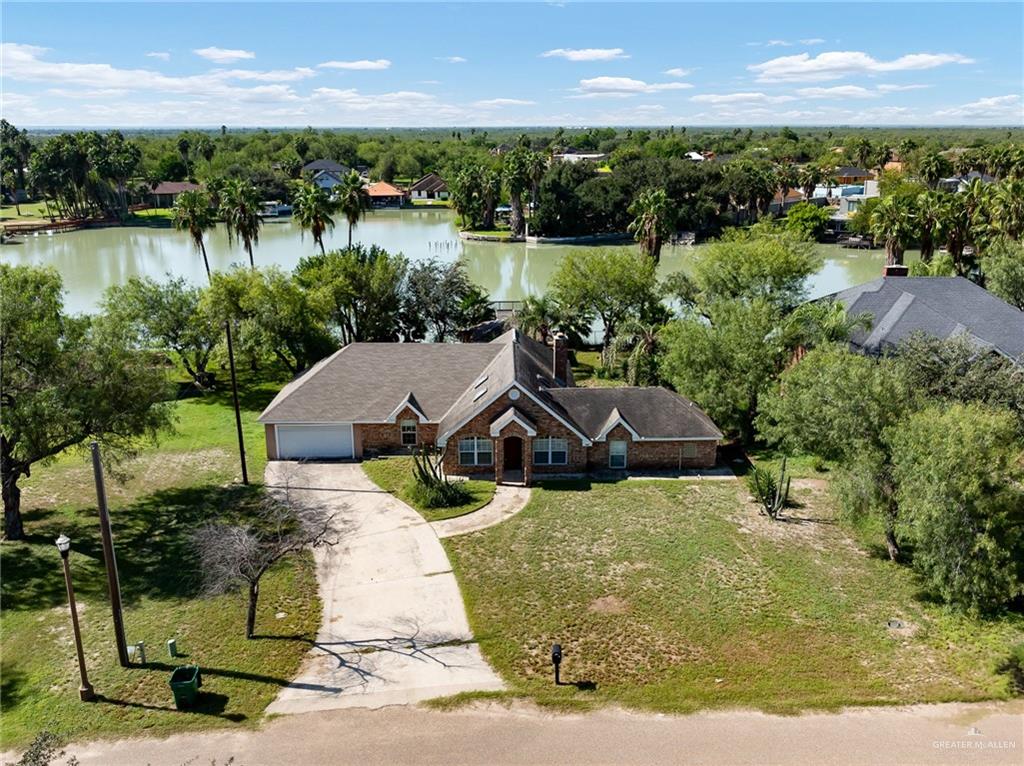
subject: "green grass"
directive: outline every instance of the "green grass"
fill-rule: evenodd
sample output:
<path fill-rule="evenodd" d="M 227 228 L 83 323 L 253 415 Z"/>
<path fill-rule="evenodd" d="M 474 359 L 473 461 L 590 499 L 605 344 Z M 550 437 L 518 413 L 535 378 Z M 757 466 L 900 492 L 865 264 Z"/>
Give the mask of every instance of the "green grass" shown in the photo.
<path fill-rule="evenodd" d="M 491 481 L 475 480 L 468 480 L 464 483 L 472 498 L 467 504 L 446 508 L 427 508 L 420 506 L 412 501 L 405 489 L 412 476 L 413 464 L 412 457 L 400 456 L 364 461 L 362 467 L 371 480 L 383 489 L 394 495 L 414 508 L 428 521 L 437 521 L 457 517 L 479 509 L 491 500 L 495 491 L 495 483 Z"/>
<path fill-rule="evenodd" d="M 573 352 L 575 361 L 572 367 L 574 380 L 577 386 L 592 387 L 616 387 L 628 385 L 621 375 L 621 371 L 616 371 L 616 377 L 609 377 L 606 370 L 601 363 L 601 351 L 588 351 L 581 350 Z"/>
<path fill-rule="evenodd" d="M 947 611 L 922 597 L 914 574 L 860 548 L 837 521 L 823 480 L 794 482 L 791 522 L 770 522 L 749 503 L 742 482 L 625 481 L 617 483 L 551 482 L 534 489 L 530 504 L 516 516 L 489 530 L 443 540 L 464 593 L 473 631 L 486 657 L 509 683 L 509 694 L 531 698 L 540 704 L 573 709 L 609 704 L 673 713 L 740 707 L 782 713 L 847 706 L 1003 698 L 1009 695 L 1008 678 L 996 669 L 1024 634 L 1024 618 L 1019 613 L 986 622 Z M 551 681 L 550 646 L 557 642 L 563 645 L 562 687 Z M 886 627 L 889 619 L 903 619 L 910 628 L 898 633 Z"/>
<path fill-rule="evenodd" d="M 512 233 L 510 229 L 492 229 L 490 230 L 465 230 L 466 235 L 467 234 L 478 236 L 485 236 L 506 239 L 511 237 Z"/>
<path fill-rule="evenodd" d="M 437 208 L 444 207 L 450 207 L 450 200 L 430 199 L 411 199 L 412 205 L 417 206 L 433 207 Z"/>
<path fill-rule="evenodd" d="M 48 219 L 45 202 L 29 202 L 22 203 L 17 207 L 13 205 L 6 205 L 0 206 L 0 220 L 8 221 L 27 221 Z M 21 214 L 18 216 L 18 207 L 20 207 Z"/>
<path fill-rule="evenodd" d="M 261 428 L 254 418 L 280 383 L 242 380 L 244 419 L 252 488 L 241 487 L 233 415 L 226 392 L 176 402 L 177 432 L 163 438 L 158 446 L 148 445 L 122 467 L 129 477 L 120 482 L 108 476 L 108 490 L 129 642 L 145 641 L 148 665 L 121 669 L 114 649 L 90 463 L 81 451 L 66 452 L 48 465 L 34 466 L 32 478 L 23 482 L 23 506 L 27 540 L 3 543 L 2 711 L 0 748 L 24 746 L 43 728 L 73 739 L 166 734 L 177 731 L 255 724 L 280 687 L 292 678 L 318 627 L 320 612 L 314 568 L 309 554 L 283 562 L 262 579 L 256 641 L 244 639 L 245 597 L 240 594 L 201 598 L 199 576 L 188 538 L 193 528 L 219 511 L 236 511 L 259 495 L 265 458 Z M 52 540 L 63 531 L 73 539 L 71 559 L 89 674 L 99 699 L 90 705 L 77 700 L 77 668 L 59 558 Z M 206 693 L 199 708 L 186 712 L 176 711 L 167 681 L 174 664 L 199 663 Z M 184 657 L 169 659 L 164 642 L 174 636 Z"/>

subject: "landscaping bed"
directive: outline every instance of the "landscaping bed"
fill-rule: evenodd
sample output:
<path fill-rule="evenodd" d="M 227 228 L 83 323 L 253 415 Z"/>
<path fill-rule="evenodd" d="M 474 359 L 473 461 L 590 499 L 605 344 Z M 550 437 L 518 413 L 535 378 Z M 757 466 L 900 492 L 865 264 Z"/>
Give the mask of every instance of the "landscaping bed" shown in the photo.
<path fill-rule="evenodd" d="M 1024 618 L 1019 613 L 985 621 L 951 612 L 922 598 L 914 573 L 858 546 L 835 514 L 824 479 L 795 479 L 789 521 L 773 522 L 758 513 L 742 482 L 623 481 L 618 483 L 548 482 L 534 489 L 529 506 L 516 516 L 489 530 L 444 540 L 464 594 L 472 628 L 486 657 L 510 685 L 510 694 L 561 707 L 589 707 L 607 703 L 673 713 L 740 707 L 782 713 L 847 706 L 1003 698 L 1010 694 L 1010 677 L 998 671 L 1014 644 L 1024 638 Z M 551 644 L 563 645 L 562 686 L 552 684 Z"/>
<path fill-rule="evenodd" d="M 457 517 L 479 509 L 492 500 L 495 490 L 494 481 L 474 480 L 466 480 L 462 484 L 472 497 L 471 501 L 462 505 L 445 508 L 426 508 L 416 503 L 405 490 L 413 475 L 413 457 L 397 456 L 364 461 L 362 467 L 369 478 L 379 486 L 408 504 L 420 513 L 428 521 L 437 521 Z"/>
<path fill-rule="evenodd" d="M 259 498 L 265 459 L 261 426 L 254 420 L 278 384 L 242 382 L 250 476 L 257 486 L 246 488 L 237 483 L 239 468 L 233 416 L 226 391 L 176 403 L 177 432 L 162 439 L 159 447 L 146 446 L 123 467 L 131 477 L 122 483 L 108 475 L 108 494 L 125 611 L 127 642 L 145 641 L 147 665 L 125 669 L 117 663 L 88 452 L 63 453 L 52 464 L 37 466 L 23 488 L 23 508 L 27 540 L 1 544 L 4 572 L 2 587 L 3 633 L 0 748 L 22 747 L 44 728 L 68 739 L 168 734 L 179 731 L 254 724 L 282 686 L 291 680 L 319 627 L 320 609 L 312 557 L 308 553 L 281 563 L 262 579 L 255 641 L 244 638 L 246 598 L 240 593 L 204 599 L 189 539 L 193 529 L 219 511 L 238 512 Z M 59 555 L 52 541 L 63 532 L 72 539 L 71 564 L 89 676 L 98 697 L 94 703 L 78 701 L 78 671 Z M 204 679 L 198 706 L 186 712 L 176 710 L 168 680 L 175 665 L 199 664 Z M 182 656 L 170 659 L 164 642 L 173 637 Z"/>

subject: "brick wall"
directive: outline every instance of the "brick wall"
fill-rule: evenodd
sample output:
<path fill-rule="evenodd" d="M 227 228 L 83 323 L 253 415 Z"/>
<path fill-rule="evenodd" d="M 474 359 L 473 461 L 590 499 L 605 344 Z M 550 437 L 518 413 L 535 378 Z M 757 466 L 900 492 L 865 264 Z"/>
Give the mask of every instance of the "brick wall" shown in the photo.
<path fill-rule="evenodd" d="M 265 424 L 265 436 L 267 459 L 270 460 L 276 460 L 278 453 L 277 451 L 275 425 L 271 424 Z"/>
<path fill-rule="evenodd" d="M 404 452 L 409 450 L 408 446 L 403 445 L 401 441 L 400 424 L 402 420 L 407 419 L 417 420 L 415 413 L 407 407 L 398 416 L 395 423 L 355 424 L 357 452 L 357 456 L 385 453 Z M 437 433 L 437 425 L 430 423 L 417 423 L 417 445 L 428 444 L 435 444 Z"/>
<path fill-rule="evenodd" d="M 623 440 L 627 442 L 627 454 L 626 465 L 627 469 L 668 469 L 689 468 L 706 468 L 714 465 L 717 457 L 717 441 L 712 440 L 695 442 L 681 441 L 658 441 L 634 442 L 629 433 L 623 426 L 616 426 L 608 435 L 607 440 L 603 442 L 595 442 L 589 450 L 588 468 L 592 470 L 608 469 L 608 441 L 613 440 Z M 687 444 L 696 446 L 696 457 L 682 457 L 684 448 Z"/>
<path fill-rule="evenodd" d="M 532 466 L 532 441 L 518 424 L 511 424 L 503 431 L 502 436 L 513 435 L 523 438 L 523 464 L 538 474 L 549 473 L 582 472 L 585 468 L 587 460 L 586 451 L 577 435 L 526 396 L 522 395 L 516 400 L 509 399 L 507 393 L 500 397 L 456 432 L 450 436 L 444 459 L 445 472 L 452 474 L 467 475 L 486 473 L 493 476 L 494 468 L 483 469 L 479 467 L 459 466 L 458 461 L 458 442 L 460 438 L 475 436 L 490 439 L 494 445 L 494 464 L 500 466 L 503 455 L 500 438 L 490 437 L 490 423 L 513 405 L 536 425 L 538 437 L 565 438 L 568 442 L 568 465 L 558 466 Z"/>

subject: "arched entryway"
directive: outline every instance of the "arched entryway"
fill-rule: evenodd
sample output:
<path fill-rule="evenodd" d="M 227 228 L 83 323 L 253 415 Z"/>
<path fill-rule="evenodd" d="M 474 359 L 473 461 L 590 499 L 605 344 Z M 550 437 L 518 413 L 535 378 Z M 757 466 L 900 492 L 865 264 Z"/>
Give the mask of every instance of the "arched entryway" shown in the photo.
<path fill-rule="evenodd" d="M 502 467 L 505 472 L 516 471 L 521 471 L 523 468 L 523 439 L 517 436 L 510 436 L 503 439 L 503 456 Z"/>

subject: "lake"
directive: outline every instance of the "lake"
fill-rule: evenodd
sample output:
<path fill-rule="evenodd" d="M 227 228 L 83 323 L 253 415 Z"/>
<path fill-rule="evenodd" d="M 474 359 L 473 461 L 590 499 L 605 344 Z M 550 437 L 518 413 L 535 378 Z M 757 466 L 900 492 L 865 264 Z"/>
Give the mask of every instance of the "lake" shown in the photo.
<path fill-rule="evenodd" d="M 186 234 L 169 228 L 113 227 L 81 230 L 62 234 L 20 237 L 21 243 L 0 247 L 0 257 L 6 263 L 54 266 L 64 279 L 66 309 L 73 312 L 93 311 L 107 286 L 123 283 L 135 275 L 161 279 L 169 273 L 203 285 L 206 280 L 200 256 L 195 252 Z M 378 245 L 391 252 L 402 252 L 412 261 L 434 257 L 447 262 L 463 256 L 471 279 L 488 292 L 493 300 L 519 300 L 528 295 L 543 293 L 559 262 L 572 247 L 515 243 L 464 242 L 459 239 L 454 214 L 446 209 L 406 209 L 372 212 L 355 228 L 354 241 Z M 810 279 L 809 292 L 814 298 L 881 276 L 884 251 L 847 250 L 834 245 L 818 245 L 825 259 L 823 268 Z M 302 237 L 299 227 L 287 218 L 266 220 L 254 255 L 258 266 L 276 265 L 288 270 L 316 249 L 310 236 Z M 207 249 L 212 268 L 221 270 L 249 261 L 239 243 L 229 244 L 224 226 L 220 226 L 207 237 Z M 660 268 L 663 275 L 686 268 L 700 247 L 665 247 Z M 328 249 L 345 247 L 348 227 L 341 221 L 324 242 Z"/>

